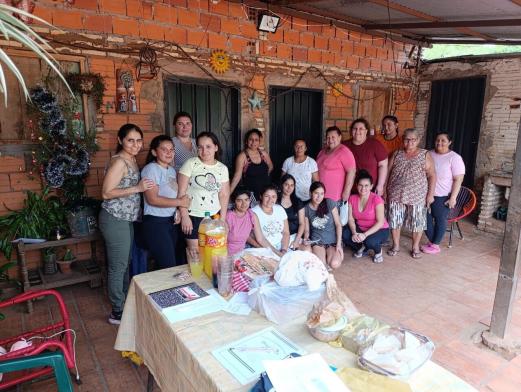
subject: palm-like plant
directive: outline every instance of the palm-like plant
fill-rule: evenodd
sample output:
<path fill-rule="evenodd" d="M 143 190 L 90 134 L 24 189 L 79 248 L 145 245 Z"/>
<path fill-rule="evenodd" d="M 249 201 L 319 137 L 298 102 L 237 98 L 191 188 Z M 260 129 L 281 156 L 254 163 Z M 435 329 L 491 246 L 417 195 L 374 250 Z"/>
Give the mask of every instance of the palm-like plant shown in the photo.
<path fill-rule="evenodd" d="M 4 4 L 0 3 L 0 37 L 8 41 L 12 40 L 21 44 L 38 55 L 41 59 L 45 61 L 53 71 L 57 73 L 68 88 L 68 84 L 60 71 L 58 62 L 54 59 L 50 52 L 55 50 L 49 44 L 24 22 L 16 17 L 15 14 L 26 16 L 35 20 L 49 27 L 54 27 L 42 19 L 17 8 Z M 15 75 L 21 86 L 27 100 L 29 97 L 29 92 L 25 83 L 24 78 L 19 69 L 6 52 L 0 48 L 0 91 L 4 96 L 5 105 L 7 106 L 8 98 L 6 80 L 4 70 L 2 63 Z"/>

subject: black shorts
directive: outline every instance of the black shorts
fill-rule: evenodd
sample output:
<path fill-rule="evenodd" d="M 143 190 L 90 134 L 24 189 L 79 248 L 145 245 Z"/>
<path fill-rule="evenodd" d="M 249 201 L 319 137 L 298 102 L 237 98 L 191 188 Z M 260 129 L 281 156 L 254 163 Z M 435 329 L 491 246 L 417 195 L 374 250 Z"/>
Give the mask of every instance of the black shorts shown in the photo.
<path fill-rule="evenodd" d="M 200 224 L 204 218 L 202 217 L 189 216 L 192 222 L 192 226 L 193 226 L 192 230 L 190 234 L 185 234 L 185 238 L 188 240 L 193 239 L 191 240 L 198 239 L 198 231 Z"/>

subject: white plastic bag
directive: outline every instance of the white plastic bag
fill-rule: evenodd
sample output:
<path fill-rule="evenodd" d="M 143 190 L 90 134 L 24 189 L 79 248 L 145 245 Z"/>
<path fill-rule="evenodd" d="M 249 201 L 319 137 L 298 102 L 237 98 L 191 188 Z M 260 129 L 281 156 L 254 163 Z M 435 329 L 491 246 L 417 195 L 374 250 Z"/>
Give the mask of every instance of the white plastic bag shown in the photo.
<path fill-rule="evenodd" d="M 326 281 L 328 277 L 328 273 L 324 264 L 317 256 L 310 252 L 297 250 L 286 253 L 281 259 L 274 276 L 275 281 L 281 286 L 292 287 L 306 284 L 309 290 L 313 291 L 319 289 L 322 283 Z"/>
<path fill-rule="evenodd" d="M 306 285 L 291 287 L 281 287 L 275 282 L 270 282 L 249 290 L 248 303 L 251 308 L 261 314 L 266 316 L 267 319 L 278 324 L 284 324 L 308 313 L 312 307 L 322 296 L 325 289 L 325 285 L 321 285 L 320 289 L 313 291 L 309 291 Z"/>
<path fill-rule="evenodd" d="M 348 202 L 345 201 L 341 201 L 339 207 L 338 206 L 340 221 L 342 226 L 345 226 L 348 222 L 349 215 L 348 211 L 349 206 Z"/>

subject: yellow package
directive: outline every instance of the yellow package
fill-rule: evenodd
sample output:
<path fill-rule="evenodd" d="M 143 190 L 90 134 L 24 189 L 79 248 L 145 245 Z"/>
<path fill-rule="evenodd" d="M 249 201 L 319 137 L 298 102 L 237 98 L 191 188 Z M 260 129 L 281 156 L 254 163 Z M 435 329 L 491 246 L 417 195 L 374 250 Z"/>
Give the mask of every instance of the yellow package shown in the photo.
<path fill-rule="evenodd" d="M 411 388 L 407 383 L 384 376 L 354 368 L 344 368 L 336 371 L 336 373 L 350 390 L 352 392 L 412 392 Z"/>

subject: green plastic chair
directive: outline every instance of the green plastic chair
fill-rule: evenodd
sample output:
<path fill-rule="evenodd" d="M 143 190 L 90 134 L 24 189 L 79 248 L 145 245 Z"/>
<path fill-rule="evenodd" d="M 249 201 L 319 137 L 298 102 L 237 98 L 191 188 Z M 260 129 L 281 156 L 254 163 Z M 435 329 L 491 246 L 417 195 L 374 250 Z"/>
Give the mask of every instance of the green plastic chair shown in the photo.
<path fill-rule="evenodd" d="M 46 353 L 3 361 L 0 361 L 0 373 L 4 373 L 9 372 L 29 369 L 37 367 L 52 367 L 55 375 L 58 388 L 58 392 L 73 392 L 73 388 L 69 372 L 67 368 L 63 354 L 60 352 L 46 352 Z"/>

